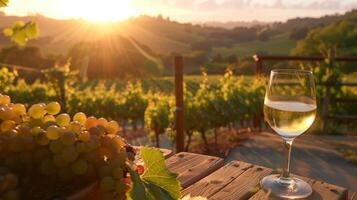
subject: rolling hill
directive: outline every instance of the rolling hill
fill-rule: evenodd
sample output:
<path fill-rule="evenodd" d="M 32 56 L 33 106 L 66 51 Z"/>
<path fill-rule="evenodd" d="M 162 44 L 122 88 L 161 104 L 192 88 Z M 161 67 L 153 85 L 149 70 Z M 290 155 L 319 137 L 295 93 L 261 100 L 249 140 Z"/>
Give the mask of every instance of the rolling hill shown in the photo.
<path fill-rule="evenodd" d="M 39 15 L 22 17 L 12 16 L 7 16 L 0 12 L 0 28 L 10 26 L 16 21 L 26 21 L 33 20 L 40 26 L 40 35 L 37 39 L 30 42 L 30 45 L 40 46 L 46 54 L 66 54 L 71 47 L 78 42 L 95 41 L 106 37 L 109 35 L 119 35 L 132 37 L 139 42 L 149 47 L 155 52 L 159 54 L 169 54 L 173 52 L 184 53 L 189 53 L 193 50 L 202 50 L 204 51 L 213 49 L 225 52 L 235 53 L 240 56 L 250 53 L 255 50 L 259 50 L 262 48 L 268 50 L 274 46 L 264 42 L 272 40 L 272 44 L 281 44 L 286 47 L 282 48 L 284 52 L 294 45 L 294 41 L 288 38 L 288 34 L 302 27 L 312 28 L 330 23 L 343 17 L 339 15 L 326 16 L 319 18 L 298 18 L 289 20 L 284 23 L 261 24 L 252 22 L 254 26 L 249 26 L 245 23 L 244 26 L 229 29 L 191 24 L 192 23 L 180 23 L 159 17 L 141 16 L 129 19 L 125 21 L 112 24 L 102 25 L 92 24 L 82 20 L 60 20 L 52 19 Z M 8 40 L 0 35 L 0 48 L 11 44 Z M 276 49 L 271 52 L 275 53 Z M 264 36 L 266 38 L 260 39 Z"/>

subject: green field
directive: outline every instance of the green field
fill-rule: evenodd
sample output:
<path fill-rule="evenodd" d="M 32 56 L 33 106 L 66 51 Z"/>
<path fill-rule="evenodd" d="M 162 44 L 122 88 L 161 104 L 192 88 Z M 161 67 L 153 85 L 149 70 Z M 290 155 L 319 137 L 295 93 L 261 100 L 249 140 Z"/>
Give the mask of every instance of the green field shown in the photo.
<path fill-rule="evenodd" d="M 288 38 L 288 34 L 283 34 L 272 38 L 267 41 L 260 41 L 258 40 L 250 42 L 245 42 L 237 44 L 235 44 L 233 48 L 214 48 L 213 50 L 213 54 L 229 55 L 234 54 L 240 57 L 247 56 L 251 56 L 255 54 L 256 53 L 263 53 L 276 54 L 285 55 L 289 54 L 292 49 L 296 46 L 296 41 L 291 40 Z"/>

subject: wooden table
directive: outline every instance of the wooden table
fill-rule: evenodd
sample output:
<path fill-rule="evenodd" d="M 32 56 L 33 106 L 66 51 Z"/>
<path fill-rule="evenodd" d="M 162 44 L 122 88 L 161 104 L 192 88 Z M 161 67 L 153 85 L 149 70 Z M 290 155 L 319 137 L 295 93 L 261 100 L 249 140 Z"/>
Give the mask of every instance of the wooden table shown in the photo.
<path fill-rule="evenodd" d="M 265 176 L 274 173 L 274 170 L 268 168 L 247 163 L 240 161 L 232 161 L 225 165 L 223 159 L 216 157 L 184 152 L 173 155 L 170 150 L 161 149 L 165 157 L 167 166 L 169 170 L 178 174 L 178 179 L 182 187 L 182 197 L 189 194 L 192 196 L 202 196 L 214 200 L 236 200 L 244 199 L 255 200 L 274 199 L 259 187 L 259 181 Z M 341 200 L 349 198 L 345 188 L 323 182 L 310 179 L 304 177 L 300 177 L 309 183 L 313 189 L 313 194 L 308 198 L 312 200 Z M 100 199 L 100 193 L 96 183 L 93 183 L 82 191 L 67 198 L 69 200 L 96 200 Z M 351 199 L 357 200 L 357 193 L 351 193 Z M 139 158 L 136 162 L 141 162 Z"/>
<path fill-rule="evenodd" d="M 271 199 L 265 191 L 260 188 L 259 181 L 265 176 L 274 173 L 274 170 L 268 168 L 247 163 L 240 161 L 232 161 L 225 165 L 223 159 L 216 157 L 183 152 L 169 157 L 166 160 L 167 165 L 170 170 L 179 174 L 178 179 L 180 181 L 182 188 L 182 197 L 189 194 L 192 196 L 202 196 L 214 200 L 227 200 L 248 199 L 252 200 Z M 313 189 L 313 194 L 308 198 L 314 200 L 335 200 L 346 199 L 348 198 L 347 189 L 320 181 L 313 180 L 305 177 L 300 177 L 309 183 Z"/>

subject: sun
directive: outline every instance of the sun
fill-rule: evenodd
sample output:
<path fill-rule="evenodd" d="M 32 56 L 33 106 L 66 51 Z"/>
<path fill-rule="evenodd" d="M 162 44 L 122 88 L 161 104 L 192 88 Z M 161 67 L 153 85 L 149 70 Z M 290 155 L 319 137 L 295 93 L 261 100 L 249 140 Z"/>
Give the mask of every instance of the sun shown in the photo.
<path fill-rule="evenodd" d="M 88 3 L 84 6 L 83 4 L 78 5 L 77 14 L 79 17 L 89 21 L 96 22 L 113 22 L 131 17 L 131 16 L 135 15 L 134 9 L 130 7 L 130 0 L 102 0 L 98 1 L 94 1 L 96 3 Z M 90 1 L 89 2 L 94 2 L 92 1 Z"/>

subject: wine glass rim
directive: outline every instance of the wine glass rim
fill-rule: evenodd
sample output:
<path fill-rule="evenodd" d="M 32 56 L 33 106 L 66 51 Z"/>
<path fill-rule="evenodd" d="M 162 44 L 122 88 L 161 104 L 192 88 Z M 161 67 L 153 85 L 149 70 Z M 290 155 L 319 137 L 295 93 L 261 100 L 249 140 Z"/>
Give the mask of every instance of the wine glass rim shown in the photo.
<path fill-rule="evenodd" d="M 312 74 L 312 71 L 308 70 L 298 69 L 274 69 L 270 71 L 272 72 L 271 73 L 289 74 L 294 74 L 298 73 L 305 74 Z"/>

